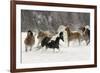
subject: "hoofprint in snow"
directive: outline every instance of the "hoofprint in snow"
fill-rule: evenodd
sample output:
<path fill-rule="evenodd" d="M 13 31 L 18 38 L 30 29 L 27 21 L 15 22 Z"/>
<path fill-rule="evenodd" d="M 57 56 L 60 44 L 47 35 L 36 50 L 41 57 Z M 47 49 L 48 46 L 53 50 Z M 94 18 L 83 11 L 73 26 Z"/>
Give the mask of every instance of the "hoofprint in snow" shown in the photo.
<path fill-rule="evenodd" d="M 37 63 L 48 63 L 59 62 L 63 62 L 78 61 L 86 61 L 90 59 L 90 48 L 88 44 L 88 46 L 83 42 L 85 41 L 81 42 L 81 44 L 79 47 L 79 43 L 76 41 L 74 41 L 70 42 L 70 46 L 68 48 L 67 43 L 65 43 L 62 41 L 60 41 L 60 51 L 56 50 L 55 52 L 53 49 L 47 49 L 46 51 L 45 47 L 44 47 L 39 50 L 36 49 L 38 49 L 37 46 L 38 39 L 37 38 L 36 39 L 37 35 L 35 37 L 36 41 L 35 39 L 35 43 L 32 49 L 32 51 L 28 50 L 28 52 L 25 51 L 25 46 L 24 41 L 26 37 L 27 33 L 26 32 L 22 32 L 22 40 L 21 38 L 22 44 L 21 52 L 22 56 L 21 54 L 22 58 L 22 64 L 26 64 Z"/>

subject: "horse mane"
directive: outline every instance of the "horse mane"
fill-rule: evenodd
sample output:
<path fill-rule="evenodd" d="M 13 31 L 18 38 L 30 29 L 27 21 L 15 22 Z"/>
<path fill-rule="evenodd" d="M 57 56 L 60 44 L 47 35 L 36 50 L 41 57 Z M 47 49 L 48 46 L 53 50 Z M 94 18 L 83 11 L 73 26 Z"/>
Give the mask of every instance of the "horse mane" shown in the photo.
<path fill-rule="evenodd" d="M 71 33 L 71 32 L 69 27 L 66 27 L 65 30 L 67 31 L 68 35 L 69 37 Z"/>

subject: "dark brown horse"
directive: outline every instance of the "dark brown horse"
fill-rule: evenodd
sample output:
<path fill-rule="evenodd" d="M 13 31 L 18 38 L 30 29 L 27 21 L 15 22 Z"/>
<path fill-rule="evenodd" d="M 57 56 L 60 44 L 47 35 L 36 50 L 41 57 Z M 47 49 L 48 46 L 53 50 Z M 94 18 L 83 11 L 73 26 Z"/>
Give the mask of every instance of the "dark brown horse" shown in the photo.
<path fill-rule="evenodd" d="M 90 30 L 84 26 L 80 28 L 82 32 L 82 33 L 83 40 L 85 40 L 87 46 L 90 42 Z"/>
<path fill-rule="evenodd" d="M 27 36 L 24 41 L 25 45 L 25 50 L 27 53 L 27 48 L 30 47 L 30 52 L 32 49 L 33 44 L 34 46 L 35 41 L 35 37 L 33 35 L 32 31 L 29 30 L 27 33 Z"/>
<path fill-rule="evenodd" d="M 77 31 L 73 32 L 73 30 L 72 32 L 68 26 L 67 28 L 66 26 L 65 31 L 67 31 L 67 33 L 68 45 L 69 47 L 70 41 L 74 40 L 78 40 L 79 42 L 79 46 L 80 44 L 80 40 L 81 34 Z"/>

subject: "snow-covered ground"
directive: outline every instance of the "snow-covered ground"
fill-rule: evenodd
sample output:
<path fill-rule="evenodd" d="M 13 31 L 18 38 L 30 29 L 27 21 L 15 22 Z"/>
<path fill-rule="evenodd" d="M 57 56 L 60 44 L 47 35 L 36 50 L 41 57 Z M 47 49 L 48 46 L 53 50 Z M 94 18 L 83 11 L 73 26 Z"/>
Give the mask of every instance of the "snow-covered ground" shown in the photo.
<path fill-rule="evenodd" d="M 47 49 L 47 50 L 44 48 L 39 49 L 41 50 L 36 50 L 39 48 L 36 48 L 37 46 L 38 39 L 36 39 L 36 42 L 32 49 L 32 51 L 25 52 L 25 47 L 24 42 L 26 35 L 26 33 L 22 33 L 22 43 L 21 54 L 22 58 L 21 56 L 22 60 L 23 65 L 24 64 L 39 63 L 49 63 L 58 62 L 62 62 L 77 61 L 86 61 L 90 59 L 90 51 L 89 44 L 87 47 L 83 41 L 79 47 L 79 43 L 76 41 L 74 41 L 70 42 L 70 46 L 68 48 L 67 43 L 65 43 L 61 41 L 60 42 L 60 50 L 58 53 L 57 49 L 55 53 L 53 49 Z"/>

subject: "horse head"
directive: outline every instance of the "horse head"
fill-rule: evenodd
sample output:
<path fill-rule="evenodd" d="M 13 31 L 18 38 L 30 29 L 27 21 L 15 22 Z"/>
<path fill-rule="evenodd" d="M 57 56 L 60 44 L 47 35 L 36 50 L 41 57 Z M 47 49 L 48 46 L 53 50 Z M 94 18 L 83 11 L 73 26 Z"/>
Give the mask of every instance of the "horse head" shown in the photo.
<path fill-rule="evenodd" d="M 60 31 L 59 36 L 62 41 L 64 41 L 63 34 L 63 32 L 61 32 Z"/>
<path fill-rule="evenodd" d="M 27 35 L 28 36 L 33 36 L 33 34 L 31 30 L 28 30 Z"/>

